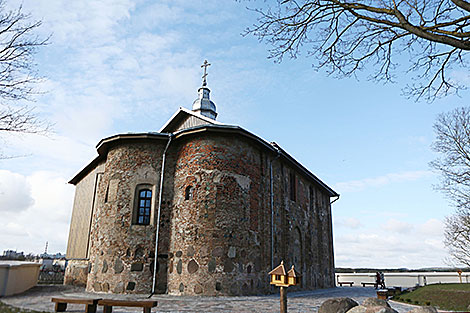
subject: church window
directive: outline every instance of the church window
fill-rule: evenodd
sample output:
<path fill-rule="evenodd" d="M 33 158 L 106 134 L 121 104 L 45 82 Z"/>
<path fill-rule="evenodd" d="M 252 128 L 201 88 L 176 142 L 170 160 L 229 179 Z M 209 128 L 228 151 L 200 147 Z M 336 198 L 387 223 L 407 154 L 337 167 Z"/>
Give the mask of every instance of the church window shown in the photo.
<path fill-rule="evenodd" d="M 185 190 L 185 200 L 191 200 L 193 199 L 194 189 L 192 186 L 187 186 Z"/>
<path fill-rule="evenodd" d="M 133 224 L 142 225 L 149 225 L 151 220 L 152 200 L 153 195 L 152 186 L 143 184 L 145 185 L 138 185 L 136 189 L 135 196 L 134 205 Z"/>
<path fill-rule="evenodd" d="M 295 174 L 294 172 L 290 172 L 289 177 L 290 193 L 289 191 L 290 197 L 290 198 L 292 201 L 296 201 L 296 179 Z"/>
<path fill-rule="evenodd" d="M 106 189 L 105 198 L 105 203 L 109 202 L 108 201 L 109 189 L 109 184 L 108 184 Z"/>
<path fill-rule="evenodd" d="M 314 208 L 315 198 L 314 189 L 311 185 L 309 188 L 309 206 L 310 210 L 313 210 Z"/>
<path fill-rule="evenodd" d="M 151 198 L 152 200 L 152 191 L 148 189 L 144 189 L 139 191 L 139 200 L 137 216 L 137 224 L 144 225 L 148 225 L 150 222 Z"/>

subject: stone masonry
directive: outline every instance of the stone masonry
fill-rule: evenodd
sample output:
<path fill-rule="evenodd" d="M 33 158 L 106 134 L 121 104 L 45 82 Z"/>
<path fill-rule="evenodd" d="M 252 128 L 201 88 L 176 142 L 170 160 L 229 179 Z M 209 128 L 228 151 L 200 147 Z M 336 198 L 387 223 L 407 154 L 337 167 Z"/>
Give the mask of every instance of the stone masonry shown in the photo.
<path fill-rule="evenodd" d="M 334 267 L 331 222 L 330 191 L 309 176 L 287 157 L 279 156 L 242 129 L 229 132 L 222 128 L 201 126 L 201 131 L 196 133 L 181 131 L 173 138 L 166 155 L 157 260 L 157 292 L 179 295 L 250 295 L 271 293 L 277 290 L 270 286 L 268 272 L 282 260 L 288 265 L 295 264 L 296 270 L 302 274 L 302 285 L 291 289 L 303 290 L 334 287 Z M 105 140 L 99 148 L 101 162 L 105 162 L 101 174 L 90 170 L 77 184 L 77 190 L 88 175 L 99 175 L 94 192 L 90 190 L 89 195 L 95 195 L 89 238 L 87 258 L 70 260 L 65 279 L 66 284 L 86 284 L 87 291 L 119 293 L 150 293 L 152 287 L 157 207 L 163 153 L 169 137 L 154 137 L 134 135 L 129 138 L 119 136 Z M 148 186 L 152 191 L 152 210 L 150 225 L 135 225 L 133 221 L 138 186 Z M 271 213 L 271 163 L 272 161 L 274 207 Z M 274 224 L 270 225 L 272 212 Z"/>

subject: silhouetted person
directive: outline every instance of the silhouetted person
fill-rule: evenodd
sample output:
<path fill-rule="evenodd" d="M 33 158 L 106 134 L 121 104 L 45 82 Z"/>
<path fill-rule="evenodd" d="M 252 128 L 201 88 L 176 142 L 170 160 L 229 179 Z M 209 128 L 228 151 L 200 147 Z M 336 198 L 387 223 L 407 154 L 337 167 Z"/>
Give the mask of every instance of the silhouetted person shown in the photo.
<path fill-rule="evenodd" d="M 385 285 L 384 274 L 385 273 L 381 272 L 380 275 L 381 289 L 385 289 L 386 287 Z"/>

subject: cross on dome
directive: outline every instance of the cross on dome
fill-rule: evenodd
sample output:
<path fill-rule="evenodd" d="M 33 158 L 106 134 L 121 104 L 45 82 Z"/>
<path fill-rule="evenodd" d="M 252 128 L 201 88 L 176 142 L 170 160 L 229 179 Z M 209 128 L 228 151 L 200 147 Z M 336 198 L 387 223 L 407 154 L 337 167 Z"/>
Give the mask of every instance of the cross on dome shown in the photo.
<path fill-rule="evenodd" d="M 198 90 L 198 97 L 193 103 L 192 110 L 202 115 L 210 118 L 215 120 L 217 116 L 216 108 L 215 103 L 210 100 L 210 90 L 207 86 L 206 78 L 208 74 L 207 73 L 207 67 L 211 65 L 206 59 L 201 66 L 204 70 L 202 78 L 203 78 L 202 86 Z"/>
<path fill-rule="evenodd" d="M 202 75 L 203 81 L 202 85 L 203 87 L 207 86 L 207 82 L 206 79 L 207 75 L 208 75 L 206 71 L 208 66 L 212 65 L 206 60 L 205 60 L 203 64 L 202 63 L 201 68 L 204 68 L 204 72 L 203 77 Z"/>

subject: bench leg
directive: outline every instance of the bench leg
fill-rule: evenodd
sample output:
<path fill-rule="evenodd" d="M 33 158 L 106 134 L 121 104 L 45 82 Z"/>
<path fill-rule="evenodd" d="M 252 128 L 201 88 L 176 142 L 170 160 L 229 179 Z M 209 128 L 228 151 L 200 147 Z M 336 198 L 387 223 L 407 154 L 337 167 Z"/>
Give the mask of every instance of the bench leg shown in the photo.
<path fill-rule="evenodd" d="M 103 313 L 112 313 L 112 306 L 104 305 L 103 308 Z"/>
<path fill-rule="evenodd" d="M 66 311 L 67 305 L 67 303 L 60 303 L 56 302 L 55 305 L 55 312 L 62 312 Z"/>
<path fill-rule="evenodd" d="M 97 305 L 95 304 L 88 304 L 87 303 L 85 312 L 88 313 L 96 313 Z"/>
<path fill-rule="evenodd" d="M 151 308 L 149 307 L 144 307 L 143 309 L 143 313 L 151 313 Z"/>

